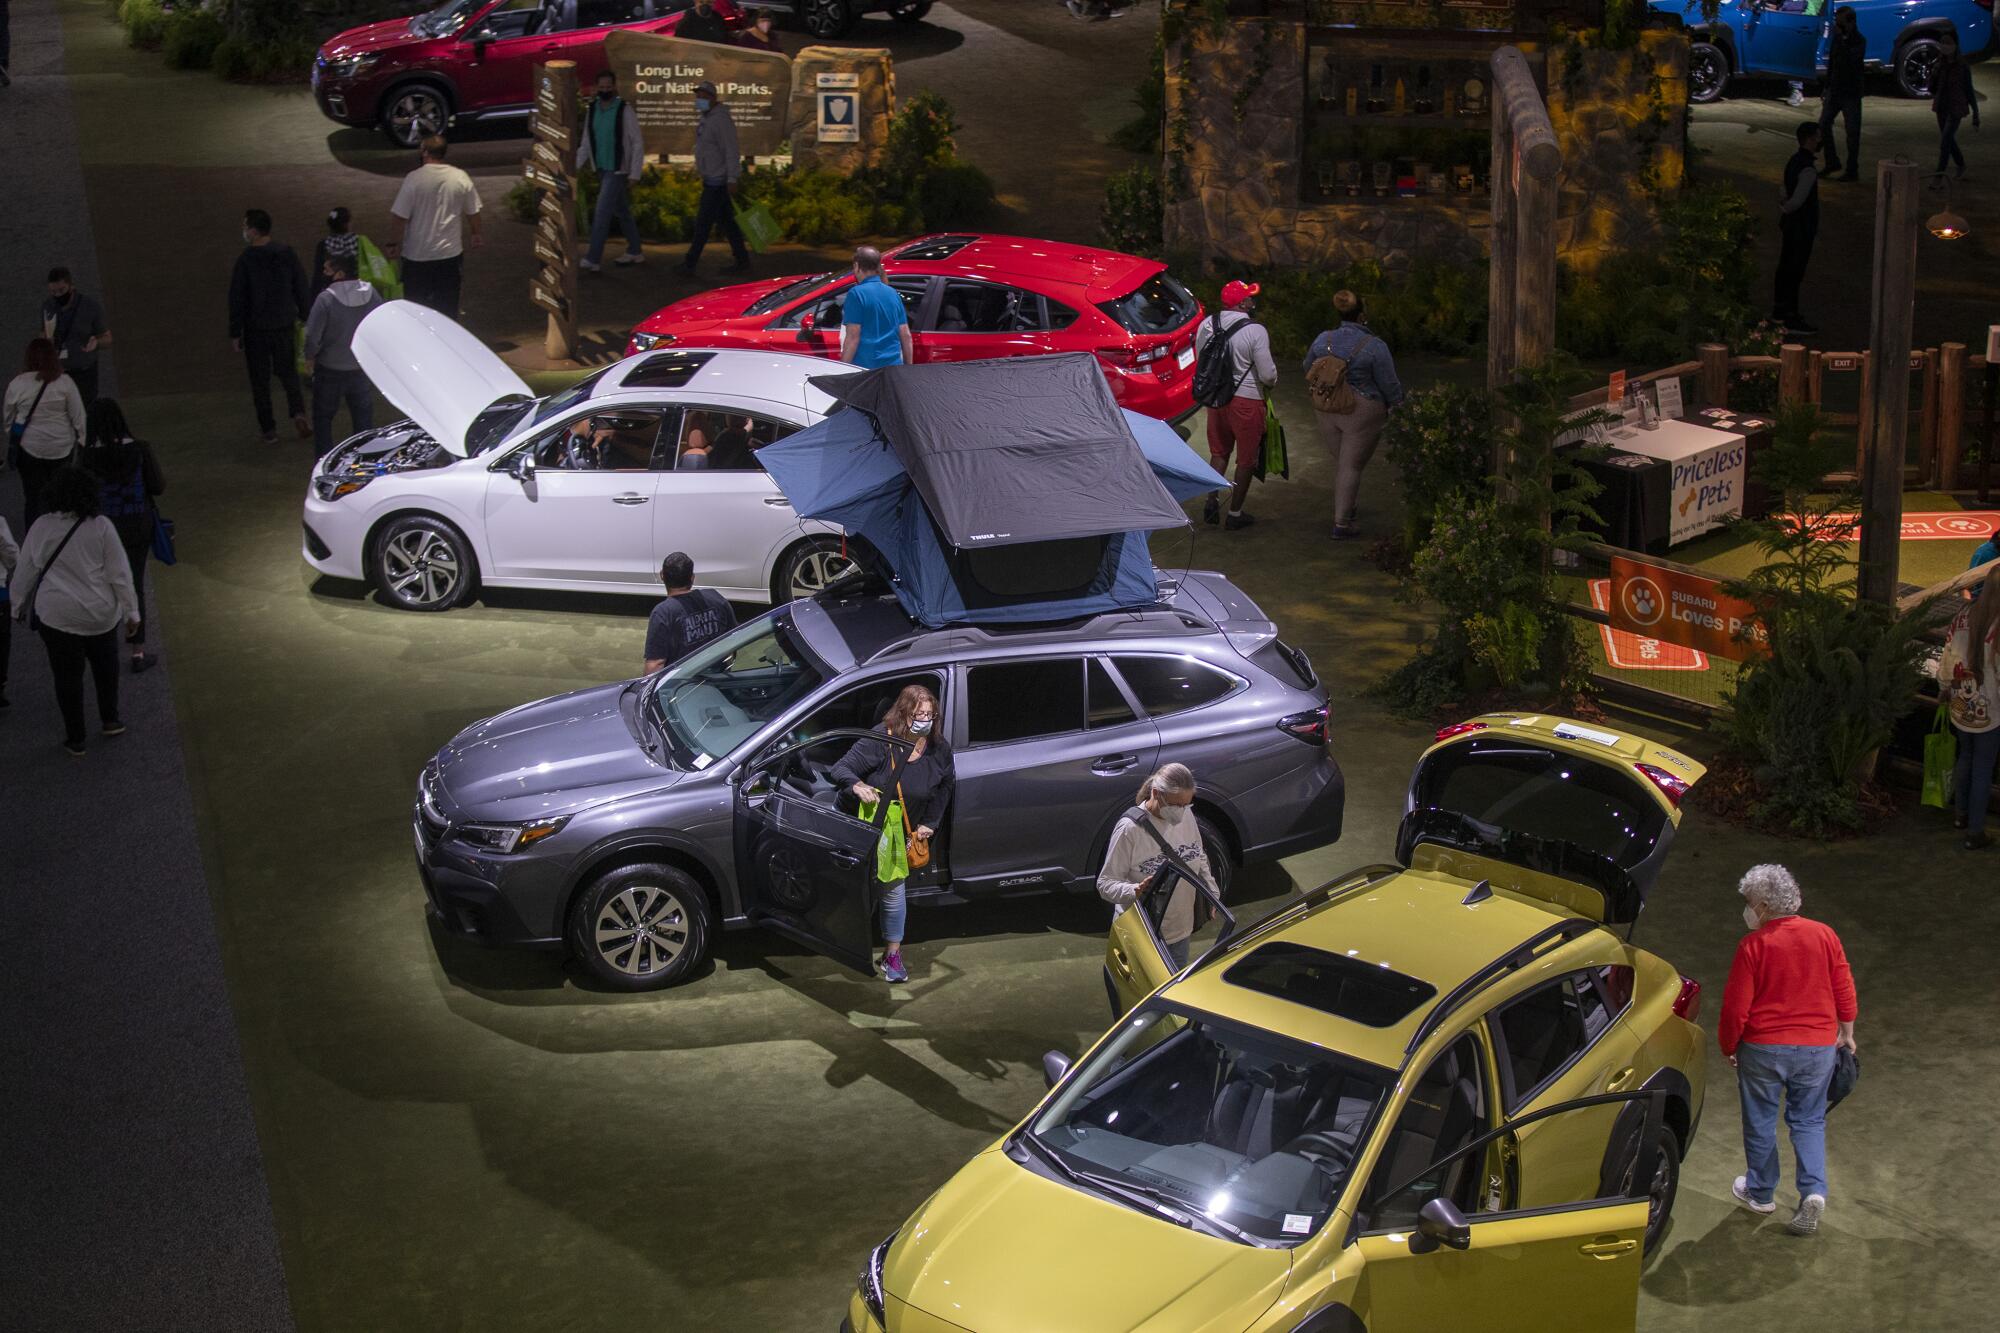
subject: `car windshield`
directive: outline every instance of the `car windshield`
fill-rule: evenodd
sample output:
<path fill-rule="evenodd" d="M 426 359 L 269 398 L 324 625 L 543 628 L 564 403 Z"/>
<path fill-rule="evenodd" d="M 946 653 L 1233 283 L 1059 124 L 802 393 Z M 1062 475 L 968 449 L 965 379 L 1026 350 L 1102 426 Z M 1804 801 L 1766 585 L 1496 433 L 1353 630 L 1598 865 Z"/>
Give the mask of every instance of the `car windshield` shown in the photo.
<path fill-rule="evenodd" d="M 436 8 L 416 15 L 410 23 L 414 31 L 425 36 L 439 36 L 453 31 L 484 6 L 489 0 L 448 0 Z"/>
<path fill-rule="evenodd" d="M 824 272 L 787 283 L 757 299 L 745 311 L 745 315 L 760 315 L 775 310 L 831 281 L 836 275 L 832 272 Z"/>
<path fill-rule="evenodd" d="M 480 413 L 466 430 L 466 456 L 475 456 L 510 438 L 522 427 L 548 421 L 589 398 L 605 375 L 622 363 L 613 362 L 558 393 L 539 399 L 510 396 L 499 399 Z"/>
<path fill-rule="evenodd" d="M 1128 331 L 1137 334 L 1160 334 L 1174 332 L 1198 314 L 1199 304 L 1191 291 L 1163 270 L 1148 278 L 1133 291 L 1118 299 L 1099 304 L 1101 309 Z"/>
<path fill-rule="evenodd" d="M 1169 1217 L 1249 1244 L 1292 1245 L 1314 1234 L 1334 1209 L 1394 1077 L 1393 1072 L 1260 1030 L 1156 1001 L 1128 1016 L 1024 1133 L 1063 1174 L 1120 1202 L 1166 1211 Z"/>
<path fill-rule="evenodd" d="M 827 677 L 786 620 L 769 614 L 745 624 L 660 673 L 649 697 L 649 714 L 663 732 L 677 760 L 698 770 L 727 754 L 816 688 Z"/>

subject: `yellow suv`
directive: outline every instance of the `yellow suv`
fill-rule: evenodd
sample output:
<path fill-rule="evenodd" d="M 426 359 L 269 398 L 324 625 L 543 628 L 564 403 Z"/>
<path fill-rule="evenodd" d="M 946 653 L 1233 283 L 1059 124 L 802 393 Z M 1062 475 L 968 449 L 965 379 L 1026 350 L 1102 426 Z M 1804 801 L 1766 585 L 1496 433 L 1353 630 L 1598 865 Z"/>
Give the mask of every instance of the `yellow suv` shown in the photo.
<path fill-rule="evenodd" d="M 1331 1333 L 1475 1326 L 1488 1333 L 1633 1329 L 1643 1251 L 1663 1233 L 1703 1102 L 1705 1037 L 1695 1022 L 1699 987 L 1627 938 L 1679 826 L 1678 802 L 1704 769 L 1650 741 L 1559 718 L 1501 712 L 1444 729 L 1416 765 L 1395 864 L 1357 870 L 1241 927 L 1216 900 L 1198 958 L 1175 974 L 1154 919 L 1185 870 L 1168 864 L 1112 927 L 1106 970 L 1119 1020 L 1073 1068 L 1054 1051 L 1044 1061 L 1052 1092 L 1020 1126 L 957 1173 L 865 1260 L 845 1325 L 853 1333 L 1204 1331 Z"/>

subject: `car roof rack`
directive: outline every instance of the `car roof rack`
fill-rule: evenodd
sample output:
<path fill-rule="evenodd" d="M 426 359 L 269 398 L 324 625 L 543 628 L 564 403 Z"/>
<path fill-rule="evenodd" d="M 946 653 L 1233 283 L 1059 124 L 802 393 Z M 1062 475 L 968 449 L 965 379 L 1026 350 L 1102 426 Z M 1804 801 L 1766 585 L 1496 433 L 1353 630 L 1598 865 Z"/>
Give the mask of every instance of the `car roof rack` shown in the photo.
<path fill-rule="evenodd" d="M 1498 978 L 1533 961 L 1543 945 L 1551 941 L 1563 942 L 1605 927 L 1603 923 L 1584 917 L 1569 917 L 1545 927 L 1476 971 L 1449 992 L 1435 1005 L 1418 1025 L 1405 1049 L 1405 1066 L 1420 1046 L 1442 1023 L 1445 1018 Z"/>
<path fill-rule="evenodd" d="M 1149 607 L 1110 610 L 1067 619 L 1000 624 L 959 622 L 933 628 L 917 626 L 909 636 L 884 645 L 866 659 L 872 662 L 925 648 L 947 647 L 955 643 L 995 643 L 1038 635 L 1083 632 L 1094 628 L 1104 632 L 1116 627 L 1139 630 L 1168 628 L 1169 623 L 1181 630 L 1202 634 L 1218 633 L 1216 625 L 1181 609 L 1162 604 Z"/>

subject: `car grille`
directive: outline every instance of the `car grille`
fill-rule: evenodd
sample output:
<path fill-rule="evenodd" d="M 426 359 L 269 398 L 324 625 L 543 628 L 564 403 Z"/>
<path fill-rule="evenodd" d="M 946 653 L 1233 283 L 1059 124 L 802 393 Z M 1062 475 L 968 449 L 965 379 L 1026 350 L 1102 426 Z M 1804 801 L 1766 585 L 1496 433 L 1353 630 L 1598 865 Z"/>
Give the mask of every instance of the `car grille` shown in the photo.
<path fill-rule="evenodd" d="M 449 830 L 450 822 L 443 812 L 437 798 L 437 774 L 434 766 L 427 766 L 420 777 L 417 807 L 417 819 L 427 841 L 434 844 Z"/>

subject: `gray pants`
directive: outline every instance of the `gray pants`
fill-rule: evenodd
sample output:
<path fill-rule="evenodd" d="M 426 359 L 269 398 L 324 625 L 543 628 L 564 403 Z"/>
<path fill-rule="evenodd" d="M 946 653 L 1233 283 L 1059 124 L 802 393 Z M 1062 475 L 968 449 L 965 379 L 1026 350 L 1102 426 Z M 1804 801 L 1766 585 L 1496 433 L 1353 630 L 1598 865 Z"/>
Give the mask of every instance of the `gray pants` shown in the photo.
<path fill-rule="evenodd" d="M 1334 516 L 1337 526 L 1351 526 L 1354 521 L 1362 472 L 1375 451 L 1386 421 L 1387 409 L 1384 403 L 1357 394 L 1357 406 L 1350 412 L 1338 414 L 1316 411 L 1319 435 L 1336 467 Z"/>
<path fill-rule="evenodd" d="M 596 205 L 586 258 L 592 264 L 601 263 L 605 247 L 614 226 L 620 230 L 625 238 L 628 254 L 639 255 L 643 253 L 640 230 L 631 210 L 629 178 L 620 172 L 600 173 L 600 190 Z"/>

